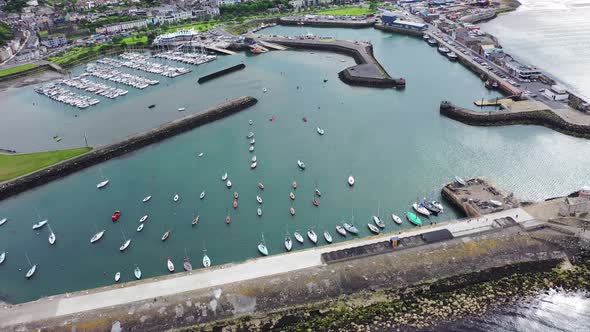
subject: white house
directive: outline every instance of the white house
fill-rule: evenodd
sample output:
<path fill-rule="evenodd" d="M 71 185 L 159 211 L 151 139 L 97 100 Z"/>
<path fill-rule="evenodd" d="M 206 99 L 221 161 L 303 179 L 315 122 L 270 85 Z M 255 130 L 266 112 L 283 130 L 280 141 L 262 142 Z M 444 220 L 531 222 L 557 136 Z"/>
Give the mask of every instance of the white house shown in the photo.
<path fill-rule="evenodd" d="M 549 89 L 545 89 L 543 93 L 544 96 L 549 99 L 558 101 L 562 100 L 566 100 L 570 97 L 566 90 L 562 86 L 558 85 L 554 85 Z"/>

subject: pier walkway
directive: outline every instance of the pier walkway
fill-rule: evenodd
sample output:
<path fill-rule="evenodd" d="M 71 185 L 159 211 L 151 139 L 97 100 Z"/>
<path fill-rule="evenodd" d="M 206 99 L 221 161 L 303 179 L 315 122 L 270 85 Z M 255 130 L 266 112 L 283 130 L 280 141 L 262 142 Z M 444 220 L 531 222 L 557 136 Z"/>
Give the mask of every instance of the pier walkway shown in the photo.
<path fill-rule="evenodd" d="M 425 232 L 447 228 L 455 236 L 470 235 L 491 229 L 495 219 L 511 217 L 521 224 L 535 219 L 520 207 L 475 218 L 454 220 L 437 224 L 374 236 L 288 253 L 250 260 L 237 264 L 228 264 L 207 269 L 199 269 L 190 273 L 181 273 L 90 290 L 47 297 L 36 301 L 17 305 L 6 305 L 0 308 L 0 329 L 4 330 L 13 325 L 30 323 L 78 313 L 129 304 L 133 302 L 177 294 L 237 282 L 299 270 L 322 265 L 321 257 L 323 253 L 386 241 L 395 236 L 402 238 L 414 236 Z M 284 249 L 270 248 L 271 252 Z"/>

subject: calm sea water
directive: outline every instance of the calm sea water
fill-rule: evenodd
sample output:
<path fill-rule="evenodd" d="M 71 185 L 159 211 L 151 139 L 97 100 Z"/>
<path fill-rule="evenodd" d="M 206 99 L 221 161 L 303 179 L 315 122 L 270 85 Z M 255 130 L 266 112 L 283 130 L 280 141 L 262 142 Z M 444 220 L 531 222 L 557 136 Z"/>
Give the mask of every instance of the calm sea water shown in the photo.
<path fill-rule="evenodd" d="M 518 0 L 523 4 L 514 12 L 502 15 L 495 19 L 482 25 L 483 29 L 499 37 L 501 43 L 508 52 L 527 62 L 535 65 L 551 74 L 579 93 L 590 99 L 590 79 L 585 68 L 590 68 L 590 4 L 589 0 Z"/>
<path fill-rule="evenodd" d="M 406 77 L 409 86 L 402 91 L 347 86 L 338 80 L 337 72 L 353 63 L 352 59 L 336 54 L 297 51 L 273 52 L 258 56 L 235 55 L 195 68 L 193 73 L 173 80 L 163 79 L 161 85 L 141 91 L 132 90 L 118 101 L 103 100 L 99 106 L 82 111 L 56 104 L 26 88 L 6 91 L 2 96 L 0 139 L 3 145 L 24 151 L 57 147 L 50 139 L 56 132 L 64 138 L 63 146 L 78 146 L 85 131 L 92 145 L 103 144 L 183 115 L 175 110 L 184 105 L 190 113 L 227 99 L 247 94 L 257 97 L 260 103 L 244 112 L 91 168 L 0 203 L 0 215 L 11 218 L 0 230 L 0 249 L 9 253 L 6 261 L 0 268 L 0 295 L 11 302 L 27 301 L 46 295 L 111 284 L 115 272 L 122 271 L 122 280 L 131 280 L 135 264 L 140 266 L 146 278 L 166 273 L 165 257 L 171 257 L 179 269 L 186 252 L 199 267 L 204 247 L 215 264 L 237 262 L 258 256 L 256 247 L 263 234 L 271 254 L 283 252 L 283 234 L 314 227 L 319 235 L 323 229 L 331 230 L 336 241 L 342 241 L 333 231 L 335 223 L 351 219 L 352 209 L 362 237 L 369 235 L 366 225 L 371 215 L 379 212 L 387 221 L 387 231 L 399 230 L 387 216 L 393 212 L 402 215 L 417 197 L 439 198 L 440 187 L 457 174 L 465 177 L 485 175 L 522 198 L 538 199 L 568 193 L 582 186 L 588 174 L 587 157 L 590 153 L 588 142 L 538 127 L 518 126 L 495 128 L 474 128 L 439 116 L 438 105 L 444 98 L 468 107 L 474 100 L 496 96 L 484 88 L 480 79 L 457 63 L 451 63 L 421 40 L 368 29 L 355 30 L 276 27 L 266 33 L 302 34 L 312 33 L 346 39 L 372 40 L 377 58 L 392 75 Z M 198 76 L 240 61 L 246 62 L 246 69 L 199 86 L 195 82 Z M 33 233 L 30 226 L 38 220 L 36 210 L 49 221 L 58 239 L 54 247 L 47 244 L 48 228 Z M 250 171 L 247 132 L 255 131 L 258 168 Z M 294 179 L 298 181 L 295 218 L 288 214 L 290 184 Z M 32 280 L 23 278 L 28 267 L 24 252 L 40 267 Z M 91 246 L 88 241 L 97 230 L 107 229 L 104 239 Z M 94 189 L 102 173 L 112 181 L 104 191 Z M 313 188 L 317 185 L 322 192 L 319 208 L 312 205 Z M 227 170 L 235 188 L 228 190 L 219 178 Z M 143 231 L 137 234 L 138 219 L 145 214 L 151 215 Z M 263 218 L 257 217 L 255 195 L 262 194 Z M 235 212 L 231 207 L 233 190 L 240 192 L 240 206 Z M 123 254 L 118 249 L 125 237 L 133 240 L 130 248 Z M 124 214 L 115 225 L 109 218 L 116 208 Z M 354 174 L 358 182 L 351 190 L 345 182 L 349 174 Z M 452 210 L 432 221 L 438 221 L 458 217 Z M 199 225 L 193 228 L 189 225 L 197 212 L 202 217 Z M 304 159 L 308 169 L 300 172 L 295 162 Z M 167 229 L 173 233 L 166 243 L 159 239 Z M 233 218 L 230 227 L 223 222 L 228 211 Z M 327 134 L 319 136 L 314 128 L 323 126 Z M 257 181 L 264 181 L 266 190 L 258 192 Z M 182 196 L 178 204 L 171 201 L 175 192 Z M 153 199 L 144 205 L 140 199 L 149 194 Z M 197 198 L 203 189 L 208 193 L 204 201 Z M 158 104 L 154 110 L 147 109 L 148 104 Z M 296 251 L 309 245 L 295 245 Z"/>

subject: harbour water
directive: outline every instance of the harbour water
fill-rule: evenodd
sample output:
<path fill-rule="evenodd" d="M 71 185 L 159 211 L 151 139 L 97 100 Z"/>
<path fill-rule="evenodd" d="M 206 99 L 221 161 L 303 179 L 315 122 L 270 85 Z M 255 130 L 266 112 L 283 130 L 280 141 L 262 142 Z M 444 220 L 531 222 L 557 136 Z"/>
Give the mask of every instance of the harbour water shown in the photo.
<path fill-rule="evenodd" d="M 558 79 L 578 93 L 590 98 L 590 79 L 583 68 L 590 68 L 590 15 L 590 0 L 519 0 L 522 4 L 516 11 L 504 14 L 486 23 L 481 25 L 482 29 L 498 37 L 502 46 L 511 54 L 542 69 Z"/>
<path fill-rule="evenodd" d="M 283 253 L 283 234 L 314 227 L 320 238 L 322 230 L 329 229 L 336 241 L 343 241 L 334 231 L 334 224 L 350 220 L 354 208 L 354 220 L 363 237 L 369 234 L 366 224 L 379 207 L 388 232 L 400 229 L 388 218 L 391 213 L 402 215 L 417 198 L 428 197 L 440 200 L 439 189 L 455 175 L 466 177 L 484 175 L 518 196 L 533 199 L 565 194 L 580 188 L 587 176 L 586 157 L 590 152 L 587 141 L 562 135 L 545 128 L 525 126 L 485 128 L 467 126 L 438 115 L 439 102 L 446 99 L 470 108 L 474 100 L 497 96 L 484 88 L 480 79 L 457 63 L 450 62 L 421 40 L 368 29 L 353 30 L 288 27 L 273 27 L 263 33 L 282 34 L 314 34 L 373 42 L 375 55 L 392 76 L 404 76 L 409 84 L 405 90 L 377 89 L 347 86 L 337 78 L 337 72 L 353 64 L 352 58 L 328 53 L 295 51 L 273 52 L 257 56 L 235 55 L 193 68 L 193 72 L 174 79 L 160 78 L 160 84 L 141 91 L 130 88 L 127 95 L 114 101 L 105 99 L 91 109 L 79 110 L 36 96 L 30 87 L 3 92 L 0 116 L 9 120 L 0 122 L 0 142 L 19 151 L 81 145 L 84 132 L 92 145 L 104 144 L 184 115 L 176 110 L 183 106 L 190 113 L 236 96 L 251 95 L 259 99 L 259 104 L 241 113 L 0 202 L 0 216 L 11 218 L 0 230 L 0 250 L 9 252 L 0 270 L 0 297 L 11 302 L 23 302 L 47 295 L 112 284 L 115 272 L 122 271 L 122 281 L 132 280 L 134 266 L 139 265 L 145 277 L 166 274 L 166 257 L 171 257 L 178 269 L 186 252 L 198 267 L 205 247 L 214 265 L 258 257 L 256 246 L 264 235 L 270 254 Z M 199 76 L 242 61 L 248 68 L 198 86 L 195 82 Z M 38 220 L 36 209 L 43 218 L 48 218 L 58 241 L 53 247 L 47 242 L 48 228 L 36 233 L 30 227 Z M 294 204 L 296 217 L 289 216 L 290 200 L 288 196 L 293 179 L 299 183 Z M 24 252 L 38 265 L 37 274 L 29 281 L 23 276 L 28 268 Z M 247 132 L 256 132 L 255 153 L 248 152 Z M 102 173 L 112 181 L 103 191 L 95 189 Z M 93 245 L 89 243 L 91 235 L 106 228 L 105 238 Z M 315 185 L 322 191 L 319 208 L 311 205 Z M 256 194 L 263 196 L 263 217 L 256 217 Z M 137 233 L 138 219 L 145 214 L 151 215 L 141 233 Z M 227 171 L 234 187 L 229 191 L 219 178 Z M 232 210 L 232 191 L 240 192 L 239 209 Z M 121 254 L 118 249 L 126 237 L 132 239 L 131 247 Z M 449 209 L 433 222 L 459 217 Z M 116 208 L 122 211 L 121 219 L 113 225 L 110 216 Z M 250 170 L 250 158 L 255 154 L 259 160 L 257 170 Z M 358 180 L 352 189 L 345 182 L 350 173 Z M 295 162 L 300 158 L 308 165 L 305 171 L 299 170 Z M 61 145 L 48 139 L 57 132 L 63 139 Z M 194 228 L 189 224 L 198 212 L 201 222 Z M 173 231 L 166 243 L 159 240 L 166 230 Z M 315 126 L 324 127 L 326 135 L 318 136 Z M 295 251 L 311 245 L 307 239 L 305 246 L 294 243 Z M 258 180 L 265 182 L 264 192 L 257 189 Z M 224 223 L 227 212 L 233 217 L 229 226 Z M 176 192 L 182 196 L 177 204 L 171 200 Z M 140 201 L 147 195 L 154 196 L 147 204 Z M 203 201 L 198 197 L 202 190 L 208 193 Z M 147 105 L 158 104 L 152 111 Z"/>

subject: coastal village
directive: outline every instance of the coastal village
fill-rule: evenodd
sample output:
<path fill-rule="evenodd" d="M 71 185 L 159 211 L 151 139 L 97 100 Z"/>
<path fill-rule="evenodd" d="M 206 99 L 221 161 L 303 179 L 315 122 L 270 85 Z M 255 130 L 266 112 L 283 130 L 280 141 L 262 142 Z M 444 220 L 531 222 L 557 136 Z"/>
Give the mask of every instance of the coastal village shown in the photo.
<path fill-rule="evenodd" d="M 427 329 L 455 318 L 477 315 L 549 289 L 582 291 L 590 289 L 590 231 L 590 188 L 584 183 L 569 194 L 532 203 L 516 195 L 485 176 L 464 178 L 458 175 L 443 182 L 434 196 L 414 197 L 401 211 L 378 208 L 366 222 L 355 220 L 354 213 L 321 229 L 319 224 L 281 230 L 281 248 L 270 248 L 263 232 L 255 245 L 258 255 L 239 262 L 217 263 L 214 251 L 203 246 L 200 263 L 193 266 L 185 247 L 180 269 L 169 255 L 159 264 L 164 274 L 143 276 L 137 260 L 129 267 L 101 273 L 110 281 L 93 289 L 46 295 L 26 303 L 0 302 L 0 330 L 12 331 L 53 329 L 102 331 L 191 329 L 208 331 L 275 330 L 297 331 Z M 178 1 L 110 0 L 48 1 L 0 0 L 0 26 L 3 38 L 0 48 L 0 84 L 48 71 L 60 76 L 37 82 L 33 90 L 40 98 L 78 112 L 89 112 L 103 104 L 116 105 L 140 90 L 150 93 L 162 85 L 189 79 L 197 70 L 200 76 L 192 85 L 201 86 L 241 73 L 246 66 L 243 60 L 201 76 L 200 69 L 243 53 L 258 59 L 288 50 L 326 53 L 336 63 L 348 63 L 342 54 L 354 60 L 336 75 L 345 86 L 378 89 L 400 93 L 419 82 L 389 74 L 375 54 L 370 40 L 346 40 L 306 32 L 305 27 L 370 28 L 380 33 L 410 36 L 458 67 L 462 65 L 476 75 L 483 88 L 500 96 L 487 100 L 474 95 L 471 107 L 459 106 L 453 99 L 441 100 L 437 115 L 471 126 L 539 125 L 576 138 L 590 138 L 590 101 L 556 78 L 506 52 L 498 38 L 482 30 L 478 24 L 515 9 L 519 3 L 509 0 L 404 0 L 377 2 L 318 0 L 265 1 L 215 0 Z M 134 157 L 132 153 L 224 118 L 243 116 L 263 99 L 254 94 L 231 98 L 198 113 L 186 112 L 190 105 L 178 104 L 174 111 L 186 115 L 101 146 L 89 147 L 82 152 L 0 182 L 0 202 L 95 166 L 101 175 L 90 190 L 108 194 L 117 181 L 104 174 L 100 163 Z M 292 221 L 307 189 L 309 208 L 317 212 L 327 194 L 315 179 L 312 190 L 297 182 L 315 166 L 295 158 L 284 191 L 284 215 Z M 262 221 L 264 192 L 267 206 L 273 193 L 258 171 L 265 161 L 256 154 L 265 141 L 253 132 L 259 122 L 250 119 L 243 123 L 247 171 L 256 174 L 256 208 L 251 220 Z M 136 237 L 154 224 L 149 206 L 200 204 L 217 198 L 201 187 L 197 199 L 177 192 L 163 200 L 152 176 L 145 197 L 137 202 L 144 210 L 135 230 Z M 125 234 L 119 223 L 128 217 L 123 201 L 103 229 L 96 226 L 84 240 L 85 246 L 98 247 L 104 235 L 119 237 L 117 255 L 127 255 L 142 239 Z M 229 227 L 247 199 L 231 173 L 220 169 L 220 186 L 231 195 L 224 217 L 224 226 Z M 167 246 L 179 233 L 204 229 L 208 225 L 198 210 L 191 208 L 191 220 L 182 220 L 184 230 L 169 227 L 155 242 Z M 57 229 L 33 206 L 37 219 L 31 230 L 46 235 L 51 248 L 67 231 Z M 24 282 L 35 282 L 47 265 L 29 257 L 29 251 L 22 252 L 27 264 L 17 266 Z M 363 178 L 352 171 L 338 182 L 351 192 L 358 189 Z M 331 137 L 329 127 L 313 122 L 312 137 L 322 144 Z M 13 265 L 17 252 L 0 249 L 0 271 Z M 301 35 L 284 35 L 267 32 L 275 26 L 301 27 Z M 0 213 L 0 231 L 21 221 Z M 273 86 L 256 87 L 261 96 L 271 96 Z M 199 162 L 209 157 L 202 149 L 190 156 Z M 448 219 L 444 209 L 456 211 L 458 217 Z M 143 110 L 156 110 L 161 106 L 150 102 Z M 269 125 L 277 121 L 274 113 L 263 121 Z M 6 148 L 7 155 L 19 155 Z M 306 115 L 298 123 L 309 122 Z"/>

